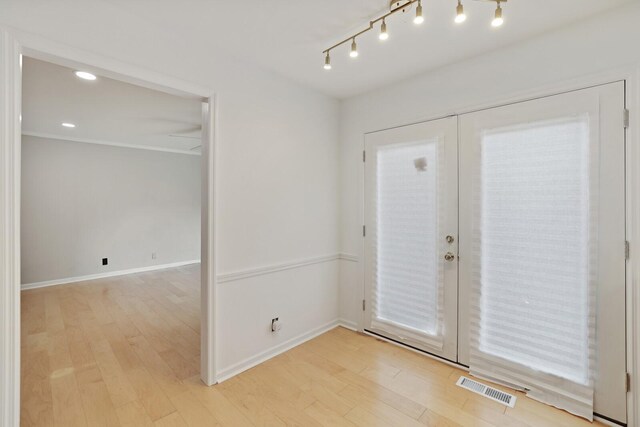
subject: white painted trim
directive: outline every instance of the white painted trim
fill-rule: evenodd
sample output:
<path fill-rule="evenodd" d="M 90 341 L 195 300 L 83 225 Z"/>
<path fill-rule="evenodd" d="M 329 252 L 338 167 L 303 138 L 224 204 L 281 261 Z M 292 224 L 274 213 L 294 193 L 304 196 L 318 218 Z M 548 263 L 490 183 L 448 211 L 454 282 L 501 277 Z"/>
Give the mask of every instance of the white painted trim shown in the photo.
<path fill-rule="evenodd" d="M 21 291 L 52 286 L 88 281 L 99 279 L 119 276 L 139 273 L 160 270 L 194 264 L 200 263 L 200 260 L 190 260 L 188 261 L 184 261 L 165 264 L 134 268 L 87 275 L 56 279 L 47 281 L 36 282 L 28 284 L 21 284 Z"/>
<path fill-rule="evenodd" d="M 215 92 L 213 88 L 196 84 L 142 67 L 127 63 L 89 51 L 68 46 L 45 38 L 39 35 L 5 25 L 0 26 L 7 29 L 21 45 L 23 54 L 30 57 L 74 69 L 82 69 L 106 77 L 143 87 L 179 96 L 191 98 L 200 98 L 204 101 Z"/>
<path fill-rule="evenodd" d="M 339 259 L 352 262 L 357 262 L 359 261 L 359 257 L 356 255 L 344 253 L 340 253 L 339 255 Z"/>
<path fill-rule="evenodd" d="M 19 290 L 20 276 L 20 159 L 21 154 L 19 114 L 21 110 L 21 65 L 20 48 L 13 36 L 0 28 L 0 254 L 0 360 L 0 426 L 18 426 L 20 421 L 20 294 Z"/>
<path fill-rule="evenodd" d="M 252 277 L 275 273 L 286 270 L 293 269 L 316 264 L 334 261 L 340 259 L 340 254 L 334 254 L 332 255 L 327 255 L 298 260 L 250 269 L 229 273 L 221 274 L 217 276 L 217 283 L 221 284 L 223 283 L 245 279 Z"/>
<path fill-rule="evenodd" d="M 347 329 L 351 330 L 355 332 L 358 332 L 358 327 L 357 323 L 346 319 L 341 318 L 337 321 L 339 322 L 339 326 L 341 326 Z"/>
<path fill-rule="evenodd" d="M 216 142 L 218 138 L 217 116 L 219 107 L 217 98 L 214 94 L 202 105 L 202 155 L 201 210 L 201 232 L 203 236 L 209 236 L 209 239 L 201 238 L 201 273 L 202 277 L 201 296 L 201 380 L 207 385 L 212 385 L 216 383 L 216 369 L 219 351 L 215 343 L 215 337 L 218 336 L 216 317 L 218 300 L 217 295 L 217 210 L 217 157 Z"/>
<path fill-rule="evenodd" d="M 202 155 L 198 152 L 189 150 L 183 150 L 159 147 L 132 144 L 91 139 L 87 138 L 82 138 L 37 132 L 23 131 L 21 135 L 49 139 L 50 139 L 100 145 L 112 146 L 122 148 L 137 149 L 163 152 L 198 156 Z"/>
<path fill-rule="evenodd" d="M 612 427 L 620 427 L 620 424 L 612 422 L 608 420 L 594 414 L 593 419 L 595 423 L 595 421 L 599 422 L 604 425 Z M 629 424 L 626 425 L 629 427 L 633 427 L 633 425 Z"/>
<path fill-rule="evenodd" d="M 626 209 L 627 240 L 631 243 L 630 257 L 627 261 L 627 369 L 631 376 L 631 389 L 628 395 L 628 427 L 640 426 L 640 286 L 640 171 L 638 167 L 640 163 L 640 66 L 637 66 L 626 80 L 626 106 L 630 111 L 630 125 L 626 133 Z"/>
<path fill-rule="evenodd" d="M 326 324 L 312 330 L 299 335 L 262 352 L 254 356 L 245 359 L 217 373 L 218 382 L 222 382 L 228 379 L 262 363 L 305 342 L 333 329 L 341 325 L 339 320 L 334 320 Z"/>

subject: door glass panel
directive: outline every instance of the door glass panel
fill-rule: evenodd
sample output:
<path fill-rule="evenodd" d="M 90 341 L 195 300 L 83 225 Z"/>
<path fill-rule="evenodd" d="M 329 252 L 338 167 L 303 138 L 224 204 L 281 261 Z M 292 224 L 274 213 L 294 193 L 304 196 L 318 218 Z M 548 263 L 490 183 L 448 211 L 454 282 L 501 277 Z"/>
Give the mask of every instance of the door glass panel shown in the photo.
<path fill-rule="evenodd" d="M 479 349 L 483 352 L 508 359 L 522 365 L 587 385 L 590 379 L 589 347 L 593 342 L 590 327 L 590 282 L 593 271 L 590 256 L 590 239 L 595 238 L 590 226 L 590 154 L 588 117 L 548 122 L 540 122 L 517 127 L 486 131 L 481 139 L 481 220 L 480 321 Z"/>
<path fill-rule="evenodd" d="M 441 266 L 438 239 L 439 208 L 438 191 L 440 178 L 441 158 L 438 138 L 434 138 L 420 143 L 405 145 L 393 145 L 381 147 L 377 153 L 376 230 L 376 268 L 374 280 L 374 316 L 376 321 L 399 326 L 419 334 L 438 336 L 441 330 L 443 270 Z"/>

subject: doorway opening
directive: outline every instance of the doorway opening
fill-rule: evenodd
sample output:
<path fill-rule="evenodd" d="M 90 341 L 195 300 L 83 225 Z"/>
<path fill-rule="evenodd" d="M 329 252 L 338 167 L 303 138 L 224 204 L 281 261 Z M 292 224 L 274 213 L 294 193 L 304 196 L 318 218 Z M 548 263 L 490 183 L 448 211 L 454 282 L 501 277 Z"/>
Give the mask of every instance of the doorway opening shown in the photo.
<path fill-rule="evenodd" d="M 139 403 L 153 421 L 172 411 L 166 399 L 185 379 L 213 384 L 213 245 L 212 238 L 213 226 L 213 99 L 151 83 L 114 72 L 57 58 L 48 63 L 37 55 L 21 57 L 23 77 L 21 225 L 22 309 L 22 418 L 46 416 L 39 398 L 51 403 L 51 411 L 55 411 L 55 402 L 72 401 L 62 409 L 70 414 L 72 410 L 90 412 L 102 392 L 114 406 Z M 158 396 L 148 400 L 149 392 Z"/>

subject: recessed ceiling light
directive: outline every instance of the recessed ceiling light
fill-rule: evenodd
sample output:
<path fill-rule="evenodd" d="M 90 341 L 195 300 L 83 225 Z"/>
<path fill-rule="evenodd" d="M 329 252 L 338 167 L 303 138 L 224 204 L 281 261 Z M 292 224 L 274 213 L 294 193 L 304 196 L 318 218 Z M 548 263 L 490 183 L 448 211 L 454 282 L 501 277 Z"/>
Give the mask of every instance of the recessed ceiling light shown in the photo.
<path fill-rule="evenodd" d="M 76 126 L 75 124 L 66 122 L 63 122 L 61 125 L 64 127 L 71 128 L 75 128 Z"/>
<path fill-rule="evenodd" d="M 85 71 L 75 71 L 74 75 L 75 74 L 78 77 L 85 80 L 89 80 L 91 81 L 96 80 L 97 77 L 93 74 Z"/>

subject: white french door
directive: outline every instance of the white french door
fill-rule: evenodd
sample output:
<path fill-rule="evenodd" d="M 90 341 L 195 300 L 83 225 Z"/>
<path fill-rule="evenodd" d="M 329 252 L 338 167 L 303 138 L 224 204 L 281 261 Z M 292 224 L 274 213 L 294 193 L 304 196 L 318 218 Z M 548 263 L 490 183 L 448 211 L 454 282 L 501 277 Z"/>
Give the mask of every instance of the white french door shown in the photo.
<path fill-rule="evenodd" d="M 626 416 L 625 301 L 625 172 L 623 112 L 624 108 L 624 82 L 620 82 L 463 115 L 460 120 L 460 295 L 459 363 L 470 366 L 472 372 L 530 389 L 531 396 L 586 416 L 589 410 L 624 423 Z"/>
<path fill-rule="evenodd" d="M 365 193 L 365 329 L 369 331 L 470 367 L 470 373 L 527 390 L 529 396 L 589 418 L 593 412 L 620 422 L 626 422 L 625 231 L 624 82 L 619 82 L 365 135 Z"/>
<path fill-rule="evenodd" d="M 438 120 L 367 134 L 365 140 L 365 208 L 366 222 L 365 245 L 365 300 L 370 302 L 365 306 L 365 329 L 411 346 L 454 361 L 457 351 L 457 267 L 456 263 L 458 214 L 457 197 L 450 197 L 457 193 L 457 118 L 451 117 Z"/>

